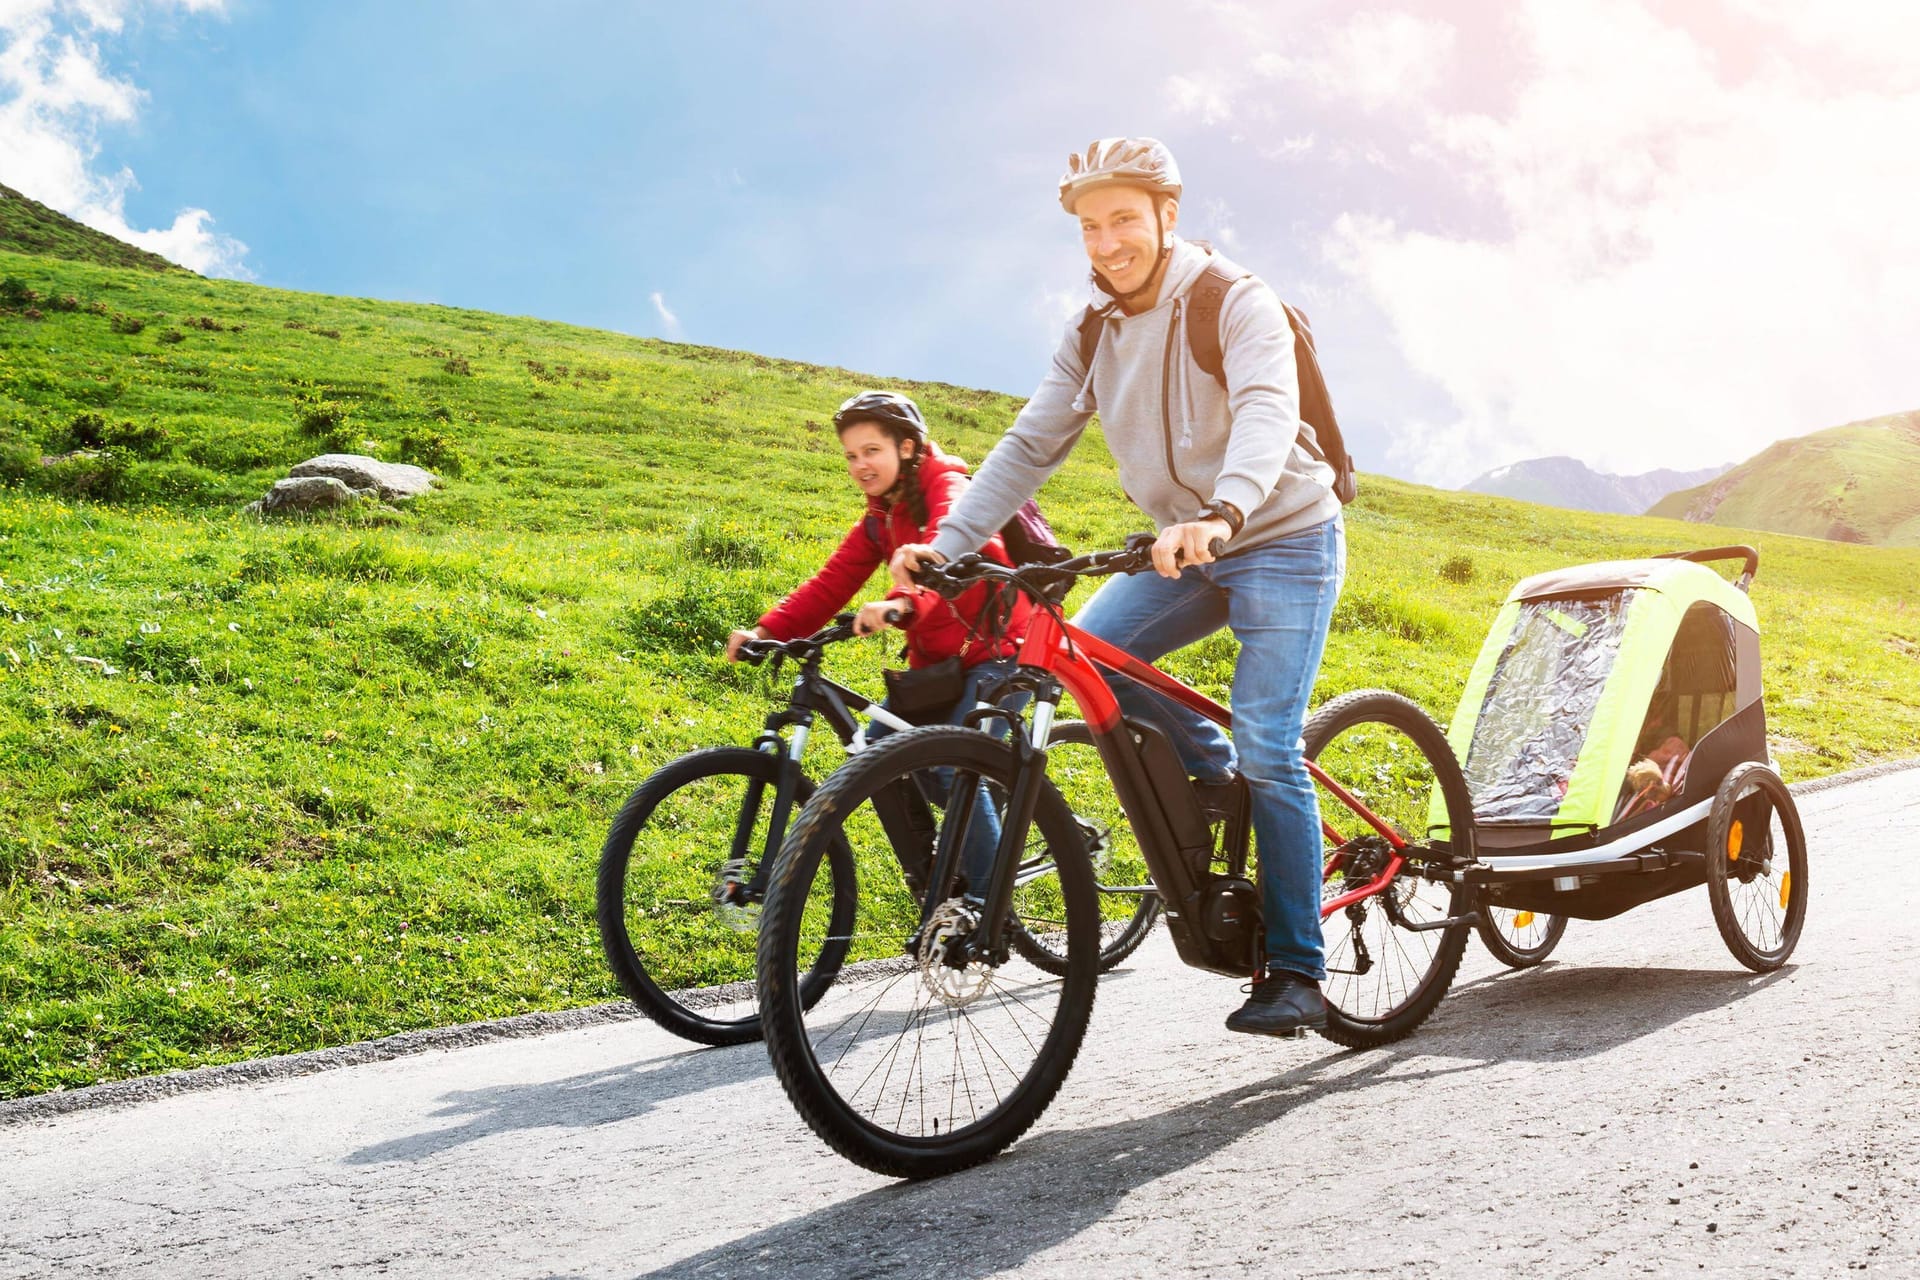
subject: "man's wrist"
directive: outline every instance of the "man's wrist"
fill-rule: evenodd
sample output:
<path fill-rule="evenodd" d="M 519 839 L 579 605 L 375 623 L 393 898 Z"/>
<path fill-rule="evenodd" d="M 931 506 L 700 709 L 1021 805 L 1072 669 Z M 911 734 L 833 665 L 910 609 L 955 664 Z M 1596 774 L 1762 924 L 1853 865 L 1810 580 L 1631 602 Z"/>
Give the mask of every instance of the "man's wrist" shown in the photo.
<path fill-rule="evenodd" d="M 1217 498 L 1202 506 L 1202 516 L 1220 519 L 1229 526 L 1229 537 L 1237 536 L 1244 526 L 1245 520 L 1243 513 L 1233 503 Z"/>

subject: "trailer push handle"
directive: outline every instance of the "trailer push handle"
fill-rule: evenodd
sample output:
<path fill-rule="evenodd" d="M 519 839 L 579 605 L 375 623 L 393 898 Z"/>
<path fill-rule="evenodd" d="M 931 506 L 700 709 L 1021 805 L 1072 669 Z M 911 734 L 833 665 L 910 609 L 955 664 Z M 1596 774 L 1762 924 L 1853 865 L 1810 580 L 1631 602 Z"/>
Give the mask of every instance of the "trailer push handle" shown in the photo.
<path fill-rule="evenodd" d="M 1743 571 L 1734 584 L 1741 592 L 1747 592 L 1757 571 L 1759 556 L 1757 549 L 1747 545 L 1732 545 L 1692 551 L 1661 553 L 1654 558 L 1670 558 L 1702 563 L 1739 558 L 1745 561 Z"/>

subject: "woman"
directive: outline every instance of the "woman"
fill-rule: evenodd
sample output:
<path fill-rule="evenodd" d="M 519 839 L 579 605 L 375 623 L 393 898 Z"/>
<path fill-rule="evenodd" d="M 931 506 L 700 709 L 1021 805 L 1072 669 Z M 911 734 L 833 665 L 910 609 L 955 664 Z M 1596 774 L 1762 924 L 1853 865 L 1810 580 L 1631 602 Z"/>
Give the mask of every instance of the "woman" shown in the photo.
<path fill-rule="evenodd" d="M 833 418 L 850 476 L 866 497 L 865 509 L 823 567 L 748 629 L 730 633 L 726 656 L 736 661 L 741 645 L 752 639 L 790 639 L 812 633 L 843 609 L 899 547 L 929 542 L 969 481 L 966 464 L 931 443 L 921 412 L 911 398 L 891 392 L 867 390 L 846 400 Z M 980 615 L 989 603 L 988 587 L 980 584 L 951 602 L 924 588 L 898 587 L 856 611 L 855 633 L 868 636 L 894 625 L 904 630 L 909 670 L 924 670 L 949 659 L 958 659 L 962 675 L 946 723 L 958 725 L 977 704 L 981 690 L 1009 674 L 1033 608 L 1023 595 L 1011 594 L 1011 611 L 998 627 Z M 977 886 L 998 836 L 997 822 L 972 825 L 963 870 Z M 980 550 L 990 558 L 1012 564 L 997 533 Z M 884 735 L 886 726 L 869 726 L 869 741 Z"/>

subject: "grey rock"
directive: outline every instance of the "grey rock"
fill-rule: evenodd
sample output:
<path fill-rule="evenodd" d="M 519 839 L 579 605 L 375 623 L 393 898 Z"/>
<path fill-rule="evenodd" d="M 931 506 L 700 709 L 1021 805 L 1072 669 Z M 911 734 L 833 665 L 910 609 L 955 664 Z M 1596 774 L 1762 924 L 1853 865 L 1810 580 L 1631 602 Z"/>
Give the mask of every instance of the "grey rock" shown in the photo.
<path fill-rule="evenodd" d="M 371 487 L 354 488 L 331 476 L 304 476 L 279 480 L 262 499 L 243 508 L 245 513 L 261 516 L 299 512 L 333 507 L 376 496 L 377 491 Z"/>
<path fill-rule="evenodd" d="M 383 462 L 367 456 L 346 454 L 325 454 L 297 464 L 289 472 L 290 477 L 331 477 L 354 489 L 377 489 L 381 498 L 389 502 L 405 501 L 430 490 L 438 480 L 433 473 L 423 468 L 407 464 Z"/>

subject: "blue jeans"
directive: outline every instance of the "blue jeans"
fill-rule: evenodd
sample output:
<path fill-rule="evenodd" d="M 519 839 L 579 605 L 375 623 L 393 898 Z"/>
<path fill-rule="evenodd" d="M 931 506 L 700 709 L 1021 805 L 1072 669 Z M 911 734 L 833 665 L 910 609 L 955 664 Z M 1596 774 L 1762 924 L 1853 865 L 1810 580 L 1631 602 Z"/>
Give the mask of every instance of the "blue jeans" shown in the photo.
<path fill-rule="evenodd" d="M 965 833 L 960 870 L 967 877 L 969 893 L 983 894 L 1002 830 L 998 814 L 983 783 L 974 808 L 974 816 Z M 1013 673 L 1016 663 L 1010 658 L 987 661 L 967 670 L 960 697 L 945 722 L 959 727 L 978 704 L 982 688 Z M 936 769 L 933 802 L 944 804 L 952 782 L 952 769 Z M 866 739 L 870 744 L 894 732 L 890 727 L 874 721 L 867 726 Z M 1017 714 L 1030 699 L 1031 694 L 1019 693 L 998 703 Z M 1004 721 L 987 721 L 985 728 L 996 738 L 1004 739 L 1008 730 Z"/>
<path fill-rule="evenodd" d="M 1151 722 L 1166 731 L 1190 773 L 1201 779 L 1222 780 L 1236 766 L 1249 785 L 1269 966 L 1318 981 L 1325 976 L 1319 908 L 1324 849 L 1316 792 L 1305 766 L 1301 738 L 1306 710 L 1347 563 L 1343 519 L 1337 516 L 1317 526 L 1204 566 L 1189 567 L 1175 580 L 1148 573 L 1110 579 L 1073 619 L 1078 627 L 1150 663 L 1227 625 L 1241 644 L 1232 686 L 1233 740 L 1216 724 L 1127 678 L 1107 673 L 1126 715 Z"/>

